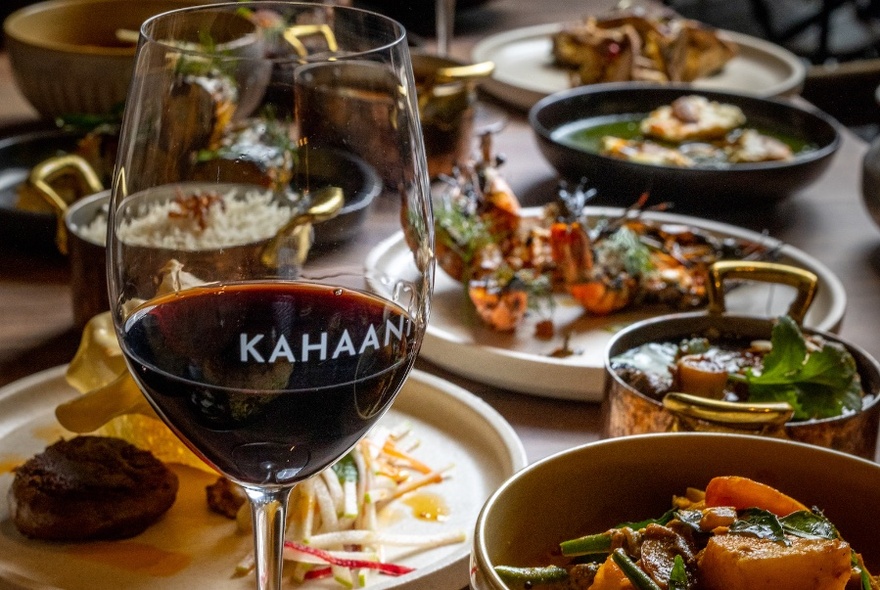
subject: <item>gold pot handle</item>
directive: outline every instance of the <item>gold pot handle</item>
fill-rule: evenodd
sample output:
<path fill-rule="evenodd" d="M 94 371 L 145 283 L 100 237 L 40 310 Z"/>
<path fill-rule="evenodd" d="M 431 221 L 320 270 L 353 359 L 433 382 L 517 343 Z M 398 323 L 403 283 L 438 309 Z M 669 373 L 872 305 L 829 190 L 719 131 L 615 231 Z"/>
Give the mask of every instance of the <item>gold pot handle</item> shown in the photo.
<path fill-rule="evenodd" d="M 745 402 L 732 402 L 707 398 L 679 392 L 672 392 L 665 395 L 662 401 L 664 408 L 672 413 L 676 420 L 674 428 L 678 430 L 691 431 L 713 431 L 742 432 L 767 435 L 784 435 L 784 426 L 791 418 L 794 412 L 792 406 L 784 402 L 753 403 Z"/>
<path fill-rule="evenodd" d="M 763 282 L 784 284 L 794 287 L 798 292 L 791 303 L 787 313 L 798 325 L 802 324 L 806 313 L 814 299 L 818 288 L 818 277 L 808 270 L 784 264 L 771 262 L 729 260 L 731 261 L 719 261 L 710 266 L 707 287 L 709 313 L 720 314 L 726 312 L 724 289 L 724 282 L 729 279 L 745 279 Z"/>
<path fill-rule="evenodd" d="M 300 24 L 287 27 L 283 34 L 283 38 L 292 46 L 299 57 L 304 58 L 308 56 L 308 49 L 300 38 L 318 36 L 323 38 L 328 51 L 335 53 L 338 49 L 338 45 L 334 34 L 331 28 L 326 24 Z"/>
<path fill-rule="evenodd" d="M 268 268 L 277 268 L 280 263 L 280 253 L 283 248 L 292 241 L 294 245 L 296 265 L 301 266 L 305 261 L 312 244 L 312 228 L 313 224 L 331 219 L 339 213 L 345 202 L 343 190 L 338 187 L 329 186 L 316 191 L 312 196 L 312 203 L 307 210 L 292 217 L 265 246 L 261 255 L 261 263 Z"/>
<path fill-rule="evenodd" d="M 476 63 L 454 66 L 448 66 L 437 69 L 433 77 L 433 82 L 439 84 L 460 81 L 467 81 L 483 79 L 491 76 L 495 69 L 495 63 L 491 61 L 485 61 Z"/>
<path fill-rule="evenodd" d="M 490 77 L 494 71 L 496 65 L 491 60 L 477 63 L 454 66 L 440 67 L 429 76 L 417 84 L 417 91 L 419 108 L 423 118 L 427 107 L 431 102 L 449 96 L 457 96 L 464 92 L 468 92 L 476 81 Z"/>
<path fill-rule="evenodd" d="M 101 180 L 88 162 L 83 158 L 75 154 L 67 154 L 44 160 L 32 168 L 27 183 L 39 196 L 43 198 L 55 213 L 56 217 L 56 244 L 61 254 L 67 254 L 68 250 L 66 228 L 64 222 L 64 215 L 73 201 L 69 201 L 61 196 L 52 185 L 62 177 L 69 176 L 78 180 L 81 193 L 79 197 L 90 195 L 104 190 Z"/>

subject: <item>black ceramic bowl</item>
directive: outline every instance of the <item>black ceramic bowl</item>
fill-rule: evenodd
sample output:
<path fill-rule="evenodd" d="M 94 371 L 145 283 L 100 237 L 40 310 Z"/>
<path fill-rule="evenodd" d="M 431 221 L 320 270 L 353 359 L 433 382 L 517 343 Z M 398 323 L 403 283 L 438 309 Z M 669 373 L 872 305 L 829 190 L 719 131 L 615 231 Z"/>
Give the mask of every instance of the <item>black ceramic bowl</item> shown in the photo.
<path fill-rule="evenodd" d="M 791 195 L 817 178 L 827 168 L 841 141 L 837 124 L 831 117 L 816 109 L 801 107 L 785 101 L 729 92 L 697 90 L 689 86 L 664 86 L 630 83 L 585 86 L 551 95 L 536 103 L 529 113 L 529 119 L 543 154 L 563 178 L 576 182 L 583 179 L 598 190 L 598 198 L 603 203 L 625 206 L 632 205 L 643 192 L 649 192 L 651 203 L 671 202 L 677 210 L 706 211 L 729 210 L 746 205 L 775 203 Z M 810 147 L 798 153 L 789 161 L 733 164 L 722 167 L 680 167 L 643 164 L 601 155 L 560 141 L 560 129 L 589 119 L 635 115 L 643 117 L 656 108 L 689 94 L 699 94 L 711 100 L 736 105 L 742 109 L 747 119 L 746 125 L 803 143 Z"/>
<path fill-rule="evenodd" d="M 82 137 L 82 133 L 49 127 L 43 122 L 32 125 L 26 125 L 12 131 L 7 136 L 0 138 L 0 245 L 28 252 L 57 253 L 54 240 L 56 228 L 55 216 L 47 212 L 26 211 L 16 207 L 19 188 L 27 179 L 32 168 L 45 159 L 71 152 Z"/>
<path fill-rule="evenodd" d="M 362 159 L 350 153 L 329 149 L 311 149 L 308 162 L 310 187 L 314 190 L 330 185 L 330 181 L 322 182 L 323 178 L 339 178 L 332 173 L 344 165 L 349 172 L 345 179 L 345 185 L 341 187 L 345 196 L 345 201 L 337 216 L 319 223 L 315 227 L 315 247 L 320 248 L 351 239 L 360 229 L 365 221 L 373 199 L 381 192 L 382 182 L 376 170 Z"/>

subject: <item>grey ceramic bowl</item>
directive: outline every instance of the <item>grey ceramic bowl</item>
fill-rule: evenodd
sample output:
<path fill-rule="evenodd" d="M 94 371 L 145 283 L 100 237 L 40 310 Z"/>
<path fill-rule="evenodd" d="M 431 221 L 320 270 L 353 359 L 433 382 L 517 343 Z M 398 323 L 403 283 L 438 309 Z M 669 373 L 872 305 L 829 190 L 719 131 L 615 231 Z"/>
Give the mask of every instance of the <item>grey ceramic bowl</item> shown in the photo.
<path fill-rule="evenodd" d="M 872 572 L 880 571 L 880 549 L 877 544 L 876 523 L 880 517 L 880 464 L 820 447 L 776 439 L 742 435 L 711 433 L 666 433 L 635 436 L 604 440 L 565 451 L 530 465 L 506 481 L 485 503 L 476 525 L 471 563 L 471 583 L 473 590 L 508 590 L 492 568 L 499 564 L 521 566 L 541 564 L 560 541 L 590 533 L 604 531 L 618 523 L 660 515 L 670 507 L 673 494 L 681 495 L 687 486 L 704 487 L 714 475 L 743 475 L 767 483 L 810 506 L 818 506 L 866 561 Z"/>
<path fill-rule="evenodd" d="M 597 188 L 599 203 L 623 206 L 631 206 L 644 191 L 650 192 L 652 203 L 672 202 L 677 211 L 704 211 L 729 210 L 747 205 L 775 203 L 788 197 L 814 180 L 827 168 L 840 143 L 837 123 L 822 111 L 786 101 L 729 92 L 697 90 L 688 86 L 621 83 L 584 86 L 554 94 L 541 100 L 530 110 L 529 119 L 542 153 L 563 177 L 576 182 L 584 178 L 590 186 Z M 792 160 L 777 162 L 742 163 L 721 167 L 680 167 L 643 164 L 610 157 L 575 146 L 560 139 L 558 129 L 590 119 L 636 115 L 645 116 L 654 109 L 689 94 L 698 94 L 711 100 L 740 106 L 747 119 L 747 125 L 810 145 L 811 150 L 798 152 Z"/>

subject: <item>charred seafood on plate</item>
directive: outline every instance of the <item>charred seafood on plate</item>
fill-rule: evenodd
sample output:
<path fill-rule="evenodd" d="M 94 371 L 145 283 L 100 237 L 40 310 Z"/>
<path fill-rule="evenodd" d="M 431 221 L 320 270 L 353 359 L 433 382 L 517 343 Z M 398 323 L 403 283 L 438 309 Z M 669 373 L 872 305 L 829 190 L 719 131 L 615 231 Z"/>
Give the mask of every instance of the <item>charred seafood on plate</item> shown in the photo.
<path fill-rule="evenodd" d="M 708 267 L 718 259 L 756 259 L 773 257 L 773 250 L 761 244 L 722 239 L 693 227 L 655 222 L 641 217 L 645 196 L 615 217 L 592 215 L 586 205 L 596 192 L 583 186 L 561 185 L 556 199 L 538 214 L 527 213 L 499 171 L 500 160 L 492 154 L 490 135 L 483 136 L 481 158 L 442 182 L 435 196 L 436 252 L 439 266 L 453 279 L 460 281 L 481 322 L 495 330 L 505 332 L 516 330 L 527 312 L 540 314 L 548 336 L 553 334 L 552 311 L 561 296 L 581 305 L 586 313 L 601 316 L 643 305 L 663 305 L 670 309 L 694 309 L 705 305 Z"/>

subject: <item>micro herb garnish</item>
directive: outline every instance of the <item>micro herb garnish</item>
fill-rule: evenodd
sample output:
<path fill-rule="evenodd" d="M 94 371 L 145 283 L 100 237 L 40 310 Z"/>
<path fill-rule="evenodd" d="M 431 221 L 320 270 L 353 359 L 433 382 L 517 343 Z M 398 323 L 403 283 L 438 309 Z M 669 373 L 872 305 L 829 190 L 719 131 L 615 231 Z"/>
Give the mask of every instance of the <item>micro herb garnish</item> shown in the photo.
<path fill-rule="evenodd" d="M 550 314 L 555 307 L 555 302 L 553 298 L 552 282 L 549 277 L 529 269 L 520 269 L 514 275 L 512 279 L 516 283 L 511 286 L 517 286 L 528 293 L 528 309 L 538 312 L 548 311 Z"/>
<path fill-rule="evenodd" d="M 684 561 L 681 555 L 676 554 L 674 558 L 673 567 L 670 573 L 668 584 L 669 590 L 686 590 L 689 586 L 687 572 Z"/>
<path fill-rule="evenodd" d="M 789 316 L 781 316 L 774 326 L 771 335 L 771 352 L 764 357 L 763 368 L 758 374 L 751 367 L 743 375 L 731 374 L 730 379 L 746 383 L 750 402 L 788 402 L 794 409 L 793 420 L 803 420 L 825 418 L 861 410 L 862 404 L 862 393 L 855 361 L 851 354 L 840 344 L 825 341 L 818 350 L 809 350 L 807 343 L 797 324 Z"/>
<path fill-rule="evenodd" d="M 650 250 L 640 239 L 638 235 L 633 230 L 626 226 L 622 226 L 607 239 L 608 246 L 618 251 L 624 267 L 628 274 L 635 276 L 648 272 L 653 268 Z"/>
<path fill-rule="evenodd" d="M 436 233 L 436 239 L 442 240 L 445 245 L 460 256 L 466 269 L 470 267 L 470 263 L 476 254 L 484 247 L 494 241 L 485 223 L 479 216 L 470 215 L 449 203 L 444 202 L 435 208 L 436 227 L 441 230 Z M 465 285 L 470 277 L 465 277 Z"/>

